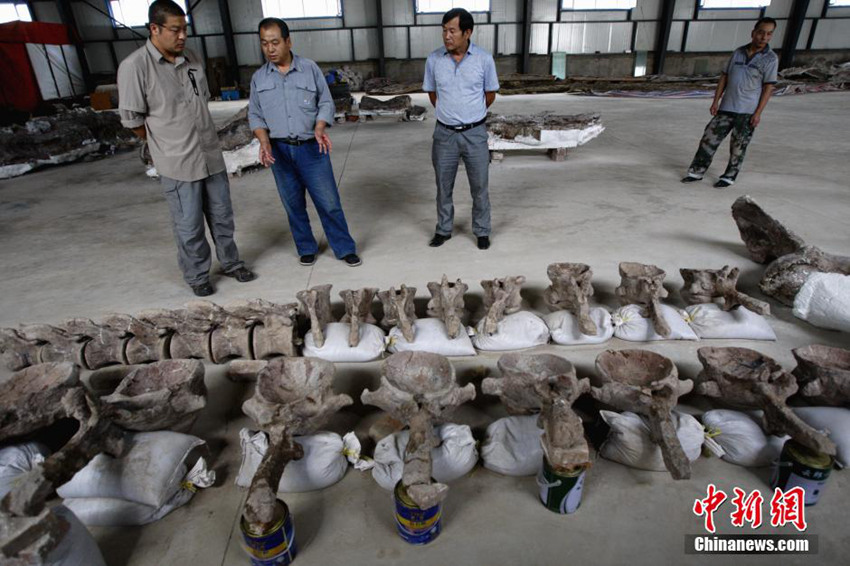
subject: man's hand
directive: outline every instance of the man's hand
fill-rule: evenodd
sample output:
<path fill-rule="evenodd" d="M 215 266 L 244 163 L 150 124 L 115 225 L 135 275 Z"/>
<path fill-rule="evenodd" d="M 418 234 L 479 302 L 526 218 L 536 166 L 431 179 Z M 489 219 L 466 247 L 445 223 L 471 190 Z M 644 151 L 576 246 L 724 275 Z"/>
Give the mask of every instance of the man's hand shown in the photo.
<path fill-rule="evenodd" d="M 136 128 L 132 128 L 131 131 L 139 138 L 143 140 L 146 140 L 146 127 L 143 125 Z"/>
<path fill-rule="evenodd" d="M 752 115 L 749 121 L 750 125 L 752 128 L 756 128 L 760 122 L 760 113 L 757 112 Z"/>
<path fill-rule="evenodd" d="M 263 166 L 268 167 L 272 165 L 275 161 L 273 156 L 272 149 L 270 141 L 266 140 L 260 142 L 259 157 L 259 161 Z"/>
<path fill-rule="evenodd" d="M 320 120 L 315 127 L 314 134 L 319 146 L 320 152 L 330 154 L 332 149 L 332 144 L 330 138 L 325 132 L 326 124 Z"/>
<path fill-rule="evenodd" d="M 711 106 L 710 109 L 710 113 L 712 116 L 716 116 L 718 112 L 719 108 L 719 105 L 717 101 L 714 101 Z"/>

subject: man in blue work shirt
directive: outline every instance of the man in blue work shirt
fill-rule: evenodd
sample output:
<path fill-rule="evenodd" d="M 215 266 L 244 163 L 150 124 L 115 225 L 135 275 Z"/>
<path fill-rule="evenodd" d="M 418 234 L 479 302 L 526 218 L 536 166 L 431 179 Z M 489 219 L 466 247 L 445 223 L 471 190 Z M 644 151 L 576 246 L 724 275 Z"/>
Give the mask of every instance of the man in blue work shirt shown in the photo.
<path fill-rule="evenodd" d="M 682 182 L 689 183 L 701 180 L 711 163 L 717 149 L 731 130 L 730 157 L 726 170 L 715 184 L 714 188 L 726 188 L 734 183 L 740 170 L 748 144 L 761 119 L 761 115 L 771 96 L 777 79 L 778 57 L 770 48 L 768 44 L 776 28 L 776 21 L 768 16 L 758 20 L 751 34 L 752 41 L 733 52 L 720 78 L 710 110 L 713 118 L 706 128 L 697 152 Z"/>
<path fill-rule="evenodd" d="M 325 78 L 316 62 L 294 55 L 288 27 L 282 19 L 265 17 L 259 24 L 261 48 L 268 62 L 252 76 L 248 114 L 250 127 L 260 143 L 259 158 L 264 167 L 271 166 L 280 197 L 288 216 L 290 227 L 302 265 L 314 265 L 319 247 L 312 232 L 306 208 L 305 190 L 310 194 L 331 247 L 336 257 L 352 268 L 362 263 L 356 252 L 356 245 L 350 234 L 343 211 L 330 159 L 332 145 L 325 129 L 332 123 L 335 109 Z"/>
<path fill-rule="evenodd" d="M 442 37 L 444 46 L 431 53 L 427 59 L 423 86 L 436 110 L 437 124 L 433 135 L 432 158 L 437 183 L 437 225 L 429 246 L 438 247 L 451 238 L 454 213 L 452 196 L 459 160 L 463 159 L 473 201 L 473 232 L 477 239 L 478 249 L 489 249 L 491 225 L 488 187 L 489 159 L 488 136 L 485 122 L 487 109 L 494 101 L 499 85 L 494 61 L 491 55 L 470 41 L 474 25 L 473 18 L 467 10 L 457 8 L 446 12 L 442 20 Z"/>

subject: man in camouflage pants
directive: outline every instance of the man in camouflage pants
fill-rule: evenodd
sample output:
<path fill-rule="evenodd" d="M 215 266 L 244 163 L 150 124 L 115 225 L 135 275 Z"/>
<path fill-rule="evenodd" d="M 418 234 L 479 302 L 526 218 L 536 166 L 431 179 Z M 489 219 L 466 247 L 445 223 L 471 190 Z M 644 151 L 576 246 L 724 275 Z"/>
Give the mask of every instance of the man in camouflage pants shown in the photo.
<path fill-rule="evenodd" d="M 731 131 L 730 156 L 726 170 L 715 184 L 714 188 L 724 188 L 734 184 L 743 161 L 747 147 L 760 120 L 761 114 L 771 95 L 777 79 L 778 56 L 767 45 L 777 25 L 774 19 L 765 17 L 758 20 L 751 34 L 752 42 L 739 48 L 732 55 L 719 81 L 710 110 L 713 117 L 706 128 L 695 156 L 682 183 L 688 183 L 701 180 L 711 163 L 717 148 Z"/>

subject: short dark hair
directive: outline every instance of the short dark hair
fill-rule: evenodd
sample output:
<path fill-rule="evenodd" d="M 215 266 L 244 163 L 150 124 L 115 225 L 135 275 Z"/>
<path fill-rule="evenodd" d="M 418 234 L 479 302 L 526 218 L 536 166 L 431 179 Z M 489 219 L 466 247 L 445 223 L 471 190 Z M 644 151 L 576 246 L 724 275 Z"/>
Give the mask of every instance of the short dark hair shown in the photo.
<path fill-rule="evenodd" d="M 445 13 L 442 19 L 442 24 L 444 25 L 448 23 L 452 20 L 458 17 L 461 32 L 468 31 L 466 30 L 472 31 L 474 27 L 474 20 L 471 14 L 466 10 L 462 8 L 454 8 Z"/>
<path fill-rule="evenodd" d="M 260 21 L 258 28 L 258 33 L 262 30 L 271 27 L 276 26 L 280 29 L 281 37 L 284 39 L 288 38 L 290 34 L 288 26 L 285 21 L 279 18 L 273 17 L 267 17 Z"/>
<path fill-rule="evenodd" d="M 186 15 L 183 9 L 172 0 L 156 0 L 149 6 L 148 17 L 149 24 L 164 25 L 169 16 L 174 16 L 181 17 Z"/>
<path fill-rule="evenodd" d="M 772 24 L 775 30 L 777 26 L 777 22 L 774 18 L 768 17 L 761 17 L 755 24 L 753 30 L 757 30 L 760 25 L 765 24 Z"/>

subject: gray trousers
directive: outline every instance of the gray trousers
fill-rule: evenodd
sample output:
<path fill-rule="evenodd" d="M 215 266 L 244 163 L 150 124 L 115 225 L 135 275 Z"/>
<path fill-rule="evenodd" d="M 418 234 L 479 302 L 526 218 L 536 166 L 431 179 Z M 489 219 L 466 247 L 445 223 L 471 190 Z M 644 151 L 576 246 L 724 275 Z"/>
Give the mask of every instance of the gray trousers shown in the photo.
<path fill-rule="evenodd" d="M 437 124 L 433 133 L 432 160 L 436 176 L 437 194 L 437 215 L 438 219 L 435 232 L 445 236 L 451 235 L 453 228 L 454 207 L 452 197 L 455 180 L 460 159 L 464 162 L 473 202 L 472 219 L 473 232 L 475 236 L 489 236 L 491 228 L 489 193 L 488 192 L 489 154 L 487 129 L 485 124 L 470 129 L 463 132 L 455 132 Z"/>
<path fill-rule="evenodd" d="M 211 263 L 211 250 L 206 238 L 204 223 L 205 218 L 215 244 L 217 258 L 225 272 L 231 272 L 243 266 L 244 262 L 240 261 L 238 251 L 234 239 L 234 221 L 227 172 L 225 171 L 195 182 L 182 182 L 161 175 L 160 179 L 172 218 L 172 225 L 178 251 L 178 263 L 183 273 L 184 280 L 190 285 L 198 285 L 208 282 Z"/>

